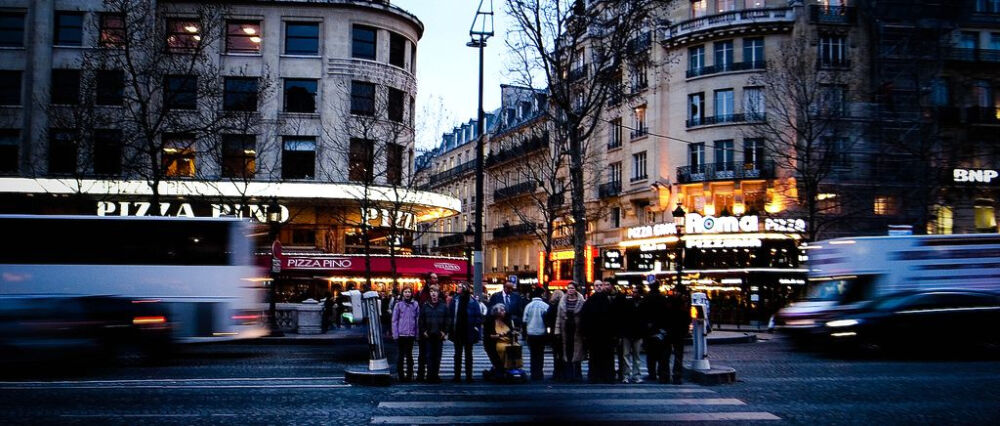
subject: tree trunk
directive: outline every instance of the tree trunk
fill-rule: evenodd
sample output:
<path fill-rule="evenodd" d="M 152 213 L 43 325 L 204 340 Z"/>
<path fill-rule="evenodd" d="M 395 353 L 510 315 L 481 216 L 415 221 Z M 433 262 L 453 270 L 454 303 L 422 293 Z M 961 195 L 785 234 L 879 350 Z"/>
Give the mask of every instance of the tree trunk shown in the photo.
<path fill-rule="evenodd" d="M 574 250 L 573 279 L 578 284 L 583 283 L 585 294 L 589 292 L 590 282 L 587 283 L 585 257 L 587 221 L 584 194 L 584 172 L 582 143 L 576 129 L 570 129 L 570 165 L 569 172 L 571 179 L 571 187 L 572 197 L 571 216 L 573 220 L 573 246 Z"/>

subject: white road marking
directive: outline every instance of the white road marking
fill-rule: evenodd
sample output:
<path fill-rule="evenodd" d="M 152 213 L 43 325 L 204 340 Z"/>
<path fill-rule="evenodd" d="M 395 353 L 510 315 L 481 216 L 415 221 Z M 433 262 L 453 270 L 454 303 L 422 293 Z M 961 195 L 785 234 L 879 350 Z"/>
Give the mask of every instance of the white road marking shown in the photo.
<path fill-rule="evenodd" d="M 298 389 L 318 389 L 341 388 L 351 387 L 353 385 L 347 384 L 287 384 L 259 384 L 257 385 L 123 385 L 119 386 L 115 385 L 105 385 L 101 386 L 89 385 L 35 386 L 1 386 L 0 390 L 42 390 L 65 389 L 81 390 L 96 389 L 104 390 L 113 389 L 271 389 L 275 388 Z"/>
<path fill-rule="evenodd" d="M 573 394 L 600 394 L 610 397 L 620 394 L 651 394 L 674 393 L 717 393 L 711 390 L 703 388 L 678 388 L 673 386 L 669 388 L 658 387 L 639 387 L 633 388 L 621 387 L 609 389 L 605 388 L 593 388 L 573 389 L 569 392 L 568 387 L 556 387 L 549 389 L 531 389 L 531 395 L 550 394 L 564 395 L 568 393 Z M 401 391 L 395 393 L 395 395 L 425 395 L 448 396 L 493 396 L 499 394 L 497 387 L 465 391 L 459 390 L 443 390 L 439 391 L 425 390 Z"/>
<path fill-rule="evenodd" d="M 45 385 L 62 384 L 99 384 L 106 383 L 110 384 L 127 383 L 169 383 L 176 382 L 180 383 L 187 382 L 222 382 L 245 381 L 294 381 L 317 380 L 344 380 L 344 376 L 324 376 L 322 377 L 280 377 L 258 378 L 197 378 L 175 379 L 128 379 L 106 380 L 87 380 L 39 381 L 0 381 L 0 385 L 15 385 L 28 384 L 32 385 L 37 384 Z"/>
<path fill-rule="evenodd" d="M 558 402 L 560 406 L 588 406 L 609 407 L 632 406 L 689 405 L 747 405 L 738 399 L 730 398 L 674 398 L 672 399 L 637 399 L 585 400 L 570 400 Z M 495 401 L 440 401 L 436 402 L 418 401 L 387 401 L 379 403 L 378 408 L 393 409 L 403 409 L 424 408 L 430 406 L 437 408 L 465 408 L 474 409 L 495 407 L 499 404 Z M 554 402 L 545 400 L 523 400 L 519 401 L 504 401 L 500 403 L 503 407 L 512 409 L 525 408 L 538 408 L 551 407 Z"/>
<path fill-rule="evenodd" d="M 739 421 L 762 420 L 781 420 L 781 418 L 767 412 L 712 412 L 710 413 L 611 413 L 589 414 L 545 415 L 481 415 L 459 416 L 377 416 L 372 418 L 372 424 L 433 424 L 506 423 L 530 423 L 553 422 L 563 423 L 574 422 L 583 422 L 587 423 L 602 422 L 614 423 L 623 422 L 659 422 L 682 421 Z"/>

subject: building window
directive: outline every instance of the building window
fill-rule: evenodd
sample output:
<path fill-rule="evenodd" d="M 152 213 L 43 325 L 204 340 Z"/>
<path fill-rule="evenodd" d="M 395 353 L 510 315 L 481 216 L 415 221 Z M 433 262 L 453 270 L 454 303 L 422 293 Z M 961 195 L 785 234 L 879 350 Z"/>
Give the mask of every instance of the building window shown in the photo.
<path fill-rule="evenodd" d="M 79 103 L 80 95 L 80 71 L 67 69 L 53 69 L 51 72 L 51 78 L 50 103 L 54 105 L 75 105 Z"/>
<path fill-rule="evenodd" d="M 616 162 L 609 164 L 609 183 L 620 183 L 622 180 L 622 162 Z"/>
<path fill-rule="evenodd" d="M 0 47 L 24 47 L 24 41 L 25 13 L 4 12 L 6 13 L 0 13 Z"/>
<path fill-rule="evenodd" d="M 117 129 L 99 129 L 94 131 L 93 150 L 93 170 L 94 174 L 104 176 L 119 176 L 122 172 L 122 131 Z"/>
<path fill-rule="evenodd" d="M 397 122 L 404 122 L 405 106 L 405 93 L 401 90 L 389 87 L 388 89 L 387 106 L 388 119 Z"/>
<path fill-rule="evenodd" d="M 405 68 L 406 37 L 390 31 L 389 63 L 400 68 Z"/>
<path fill-rule="evenodd" d="M 77 135 L 75 131 L 67 129 L 51 129 L 49 137 L 49 157 L 48 170 L 50 174 L 72 174 L 76 173 L 78 148 Z"/>
<path fill-rule="evenodd" d="M 166 77 L 164 87 L 164 98 L 163 102 L 166 109 L 174 109 L 193 110 L 197 108 L 197 87 L 198 83 L 197 76 L 193 75 L 177 75 Z"/>
<path fill-rule="evenodd" d="M 352 29 L 352 57 L 361 59 L 376 60 L 376 53 L 377 31 L 375 28 L 359 25 L 354 25 Z"/>
<path fill-rule="evenodd" d="M 168 19 L 166 26 L 167 35 L 166 40 L 168 50 L 176 52 L 192 51 L 198 48 L 201 37 L 200 33 L 201 27 L 200 23 L 196 20 L 190 19 Z"/>
<path fill-rule="evenodd" d="M 82 34 L 83 18 L 84 14 L 81 12 L 56 12 L 55 17 L 55 30 L 53 42 L 55 46 L 82 46 Z"/>
<path fill-rule="evenodd" d="M 765 117 L 765 101 L 763 89 L 762 87 L 744 87 L 744 112 L 746 121 L 762 121 Z"/>
<path fill-rule="evenodd" d="M 737 6 L 737 0 L 717 0 L 718 12 L 720 13 L 730 11 L 735 11 Z M 743 0 L 740 0 L 741 5 L 743 2 Z"/>
<path fill-rule="evenodd" d="M 745 38 L 743 41 L 743 63 L 752 64 L 751 67 L 755 69 L 762 68 L 765 62 L 764 51 L 764 38 Z"/>
<path fill-rule="evenodd" d="M 844 116 L 846 113 L 846 87 L 842 85 L 821 85 L 820 90 L 820 114 L 827 116 Z"/>
<path fill-rule="evenodd" d="M 349 180 L 357 182 L 372 182 L 374 178 L 374 146 L 373 141 L 359 138 L 351 138 L 350 142 L 349 159 Z"/>
<path fill-rule="evenodd" d="M 841 214 L 841 197 L 835 193 L 820 193 L 816 195 L 817 207 L 818 212 L 822 214 L 829 215 Z"/>
<path fill-rule="evenodd" d="M 838 138 L 828 137 L 823 137 L 820 141 L 823 149 L 822 155 L 826 157 L 820 160 L 821 163 L 825 162 L 835 168 L 849 168 L 851 163 L 850 154 L 848 148 L 848 139 L 843 137 Z"/>
<path fill-rule="evenodd" d="M 124 72 L 116 70 L 99 70 L 96 74 L 96 105 L 122 105 L 124 94 Z"/>
<path fill-rule="evenodd" d="M 880 195 L 882 196 L 876 196 L 874 202 L 874 207 L 873 211 L 875 215 L 894 215 L 898 214 L 898 200 L 892 196 Z"/>
<path fill-rule="evenodd" d="M 0 71 L 0 105 L 21 105 L 21 83 L 22 71 L 4 71 Z"/>
<path fill-rule="evenodd" d="M 942 234 L 944 235 L 953 233 L 954 215 L 952 208 L 948 206 L 936 205 L 932 208 L 935 213 L 935 220 L 927 226 L 930 228 L 934 227 L 928 232 L 934 234 Z"/>
<path fill-rule="evenodd" d="M 987 13 L 1000 13 L 1000 0 L 976 0 L 975 10 L 976 12 Z"/>
<path fill-rule="evenodd" d="M 733 171 L 735 167 L 734 150 L 734 140 L 720 140 L 714 142 L 715 152 L 715 166 L 717 171 Z"/>
<path fill-rule="evenodd" d="M 223 109 L 226 111 L 256 111 L 258 102 L 258 79 L 251 77 L 227 77 L 225 80 L 225 89 L 223 97 Z"/>
<path fill-rule="evenodd" d="M 316 99 L 318 84 L 318 80 L 308 79 L 284 79 L 284 111 L 295 113 L 316 113 Z"/>
<path fill-rule="evenodd" d="M 403 158 L 404 146 L 399 144 L 389 143 L 386 146 L 387 159 L 386 172 L 386 178 L 388 183 L 394 185 L 398 185 L 402 183 L 403 171 Z"/>
<path fill-rule="evenodd" d="M 714 64 L 716 72 L 730 71 L 733 67 L 734 57 L 734 44 L 732 40 L 725 41 L 718 41 L 714 43 L 715 55 L 715 62 Z"/>
<path fill-rule="evenodd" d="M 646 179 L 648 178 L 646 166 L 646 152 L 641 152 L 632 155 L 632 174 L 631 181 L 636 181 Z"/>
<path fill-rule="evenodd" d="M 375 112 L 375 84 L 366 82 L 352 81 L 351 104 L 351 114 L 373 116 Z"/>
<path fill-rule="evenodd" d="M 977 49 L 979 46 L 979 32 L 962 31 L 959 35 L 958 47 L 962 49 Z"/>
<path fill-rule="evenodd" d="M 614 207 L 610 209 L 610 217 L 609 217 L 612 228 L 619 228 L 621 225 L 620 221 L 621 221 L 621 207 Z"/>
<path fill-rule="evenodd" d="M 20 131 L 15 129 L 0 129 L 0 174 L 14 174 L 18 172 L 19 164 Z"/>
<path fill-rule="evenodd" d="M 731 89 L 727 89 L 723 90 L 716 90 L 714 93 L 714 110 L 716 122 L 720 123 L 733 121 L 734 109 L 734 91 Z"/>
<path fill-rule="evenodd" d="M 185 134 L 171 134 L 164 136 L 162 159 L 162 165 L 165 176 L 170 177 L 194 177 L 196 172 L 195 157 L 196 159 L 195 146 L 195 140 L 193 136 Z"/>
<path fill-rule="evenodd" d="M 101 13 L 99 16 L 99 44 L 103 47 L 121 47 L 125 45 L 126 41 L 126 32 L 124 15 L 119 13 Z"/>
<path fill-rule="evenodd" d="M 229 53 L 256 53 L 260 52 L 262 40 L 261 26 L 260 21 L 231 20 L 226 22 L 226 51 Z"/>
<path fill-rule="evenodd" d="M 315 160 L 316 142 L 314 137 L 286 137 L 283 142 L 282 163 L 282 179 L 312 179 L 315 174 Z"/>
<path fill-rule="evenodd" d="M 688 127 L 701 125 L 704 121 L 704 93 L 689 94 L 688 111 Z"/>
<path fill-rule="evenodd" d="M 646 71 L 646 66 L 642 64 L 637 64 L 632 67 L 630 75 L 631 80 L 632 92 L 638 92 L 648 87 L 648 79 Z"/>
<path fill-rule="evenodd" d="M 231 134 L 222 136 L 222 177 L 228 178 L 247 179 L 251 179 L 255 176 L 256 168 L 256 139 L 254 135 L 234 135 Z"/>
<path fill-rule="evenodd" d="M 610 121 L 609 130 L 608 128 L 609 134 L 608 149 L 620 147 L 622 144 L 622 122 L 621 118 L 617 118 Z"/>
<path fill-rule="evenodd" d="M 974 201 L 974 224 L 977 232 L 986 233 L 997 233 L 997 225 L 994 204 L 993 200 L 985 199 L 979 199 Z"/>
<path fill-rule="evenodd" d="M 313 22 L 287 22 L 285 25 L 285 54 L 290 55 L 302 55 L 313 56 L 319 54 L 319 23 Z"/>
<path fill-rule="evenodd" d="M 848 65 L 846 50 L 846 38 L 843 36 L 825 35 L 820 37 L 819 49 L 820 65 L 826 67 L 842 67 Z"/>
<path fill-rule="evenodd" d="M 749 190 L 744 187 L 743 196 L 743 202 L 746 214 L 759 214 L 765 211 L 765 208 L 767 200 L 766 193 L 763 188 L 756 190 Z"/>
<path fill-rule="evenodd" d="M 750 139 L 745 139 L 743 143 L 743 160 L 746 168 L 752 170 L 759 170 L 764 160 L 764 143 L 763 139 L 755 138 Z"/>
<path fill-rule="evenodd" d="M 930 96 L 932 105 L 939 107 L 948 106 L 950 97 L 949 94 L 949 84 L 947 79 L 939 77 L 931 79 L 931 91 Z"/>
<path fill-rule="evenodd" d="M 696 18 L 708 15 L 708 0 L 692 0 L 691 3 L 691 18 Z"/>
<path fill-rule="evenodd" d="M 697 74 L 705 65 L 705 48 L 702 44 L 698 46 L 689 48 L 689 66 L 688 68 L 691 74 Z"/>
<path fill-rule="evenodd" d="M 634 129 L 632 133 L 632 138 L 634 139 L 638 137 L 643 136 L 647 134 L 646 109 L 645 105 L 634 108 Z"/>
<path fill-rule="evenodd" d="M 689 165 L 694 169 L 702 167 L 705 163 L 705 143 L 694 143 L 688 145 L 689 149 Z"/>

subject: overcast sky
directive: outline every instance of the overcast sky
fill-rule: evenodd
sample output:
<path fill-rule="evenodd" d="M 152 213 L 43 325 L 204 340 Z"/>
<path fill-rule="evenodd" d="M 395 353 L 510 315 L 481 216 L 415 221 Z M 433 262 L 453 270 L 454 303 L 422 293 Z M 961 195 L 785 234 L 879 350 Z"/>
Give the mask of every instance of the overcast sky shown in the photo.
<path fill-rule="evenodd" d="M 464 45 L 470 40 L 469 31 L 480 0 L 391 0 L 393 4 L 415 14 L 423 23 L 426 30 L 418 44 L 417 65 L 418 94 L 417 99 L 418 121 L 423 121 L 423 125 L 418 124 L 417 147 L 424 149 L 432 147 L 440 140 L 440 133 L 451 129 L 454 124 L 476 117 L 478 91 L 478 50 Z M 507 57 L 507 48 L 503 41 L 507 28 L 504 24 L 509 20 L 503 15 L 503 0 L 494 0 L 495 16 L 495 37 L 488 42 L 485 55 L 484 108 L 489 111 L 498 107 L 500 103 L 500 84 L 509 81 L 504 77 L 506 65 L 502 58 Z M 437 104 L 443 105 L 444 111 L 440 120 L 426 109 L 436 109 Z"/>

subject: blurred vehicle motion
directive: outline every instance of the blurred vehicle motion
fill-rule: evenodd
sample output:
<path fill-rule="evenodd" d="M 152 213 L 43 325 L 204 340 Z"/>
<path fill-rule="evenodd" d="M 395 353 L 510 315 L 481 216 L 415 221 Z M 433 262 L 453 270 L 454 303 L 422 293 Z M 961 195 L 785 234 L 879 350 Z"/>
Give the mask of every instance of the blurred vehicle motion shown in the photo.
<path fill-rule="evenodd" d="M 956 336 L 956 343 L 995 339 L 995 330 L 963 334 L 997 315 L 1000 290 L 1000 234 L 968 234 L 960 235 L 904 236 L 843 238 L 808 244 L 809 282 L 803 299 L 783 308 L 774 316 L 774 328 L 801 343 L 820 341 L 867 338 L 895 344 Z M 915 340 L 911 332 L 925 336 Z M 951 327 L 965 327 L 961 330 L 949 331 Z"/>
<path fill-rule="evenodd" d="M 109 354 L 142 352 L 147 355 L 163 354 L 171 344 L 259 337 L 267 333 L 262 310 L 264 270 L 252 264 L 251 224 L 234 219 L 195 219 L 181 218 L 0 215 L 0 225 L 11 236 L 8 243 L 0 247 L 0 349 L 0 358 L 45 353 L 57 348 L 77 348 Z"/>

